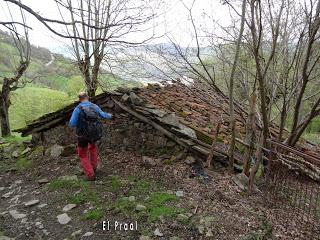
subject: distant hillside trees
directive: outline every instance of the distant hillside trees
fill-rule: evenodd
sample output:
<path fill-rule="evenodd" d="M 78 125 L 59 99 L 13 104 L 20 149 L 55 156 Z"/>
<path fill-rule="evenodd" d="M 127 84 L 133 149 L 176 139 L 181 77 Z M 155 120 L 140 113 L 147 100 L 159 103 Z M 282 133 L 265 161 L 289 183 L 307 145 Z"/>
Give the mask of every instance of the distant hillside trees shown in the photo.
<path fill-rule="evenodd" d="M 30 62 L 30 57 L 31 49 L 29 40 L 28 35 L 28 28 L 29 28 L 26 24 L 26 20 L 24 15 L 21 10 L 21 22 L 17 22 L 12 19 L 8 22 L 0 21 L 0 25 L 5 26 L 9 31 L 16 49 L 19 54 L 19 58 L 14 67 L 14 70 L 10 76 L 3 76 L 1 89 L 0 94 L 0 110 L 1 132 L 2 136 L 7 136 L 11 135 L 11 131 L 9 119 L 9 107 L 11 103 L 10 98 L 11 93 L 19 88 L 23 87 L 26 83 L 22 79 L 23 74 L 24 74 L 28 67 Z M 22 28 L 23 29 L 19 31 L 18 28 Z"/>

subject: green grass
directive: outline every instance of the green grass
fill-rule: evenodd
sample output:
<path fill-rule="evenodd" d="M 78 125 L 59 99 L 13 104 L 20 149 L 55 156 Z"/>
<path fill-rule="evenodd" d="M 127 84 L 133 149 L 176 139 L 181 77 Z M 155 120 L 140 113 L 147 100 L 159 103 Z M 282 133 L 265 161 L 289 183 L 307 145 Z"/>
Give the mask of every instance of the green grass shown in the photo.
<path fill-rule="evenodd" d="M 152 193 L 147 201 L 148 215 L 150 221 L 152 222 L 157 220 L 161 217 L 160 216 L 172 218 L 183 211 L 183 209 L 180 209 L 176 207 L 172 206 L 173 203 L 178 201 L 179 199 L 178 197 L 172 194 L 159 192 L 154 192 L 156 193 Z M 170 204 L 170 206 L 167 205 Z"/>
<path fill-rule="evenodd" d="M 15 129 L 23 127 L 29 122 L 38 118 L 46 113 L 53 112 L 73 102 L 68 96 L 67 94 L 62 92 L 45 88 L 31 87 L 24 87 L 26 88 L 19 89 L 11 94 L 11 98 L 12 104 L 9 110 L 10 123 L 13 130 Z"/>
<path fill-rule="evenodd" d="M 123 197 L 118 199 L 117 199 L 114 205 L 114 209 L 115 208 L 121 212 L 127 214 L 132 211 L 133 211 L 135 206 L 135 202 L 130 202 L 127 197 Z"/>
<path fill-rule="evenodd" d="M 142 195 L 148 193 L 150 189 L 151 185 L 151 183 L 149 181 L 140 179 L 141 180 L 136 180 L 134 183 L 133 187 L 130 191 L 130 195 Z"/>
<path fill-rule="evenodd" d="M 24 157 L 19 157 L 16 162 L 15 164 L 15 168 L 19 171 L 22 171 L 28 169 L 32 166 L 32 161 L 27 159 Z"/>
<path fill-rule="evenodd" d="M 97 220 L 97 221 L 101 219 L 102 219 L 103 215 L 103 210 L 100 208 L 96 208 L 98 209 L 91 210 L 84 214 L 84 216 L 82 218 L 86 220 Z"/>
<path fill-rule="evenodd" d="M 75 195 L 68 196 L 67 199 L 68 202 L 76 204 L 82 204 L 88 202 L 89 202 L 93 203 L 97 205 L 99 202 L 98 196 L 95 191 L 90 190 L 86 189 L 88 190 L 83 190 L 83 192 L 81 192 Z"/>
<path fill-rule="evenodd" d="M 320 144 L 320 133 L 305 133 L 303 136 L 304 138 L 311 142 L 312 142 L 316 144 Z"/>
<path fill-rule="evenodd" d="M 127 215 L 137 215 L 138 217 L 142 215 L 147 217 L 150 222 L 156 221 L 161 217 L 174 218 L 180 213 L 184 212 L 184 209 L 178 208 L 171 205 L 179 200 L 176 196 L 171 194 L 158 192 L 150 193 L 149 199 L 140 201 L 140 205 L 141 204 L 147 207 L 147 211 L 143 212 L 135 213 L 135 207 L 138 202 L 133 202 L 129 201 L 128 197 L 124 197 L 117 199 L 114 205 L 114 208 L 123 213 Z"/>
<path fill-rule="evenodd" d="M 172 218 L 174 218 L 180 213 L 184 211 L 175 207 L 163 206 L 157 206 L 159 207 L 154 207 L 149 210 L 149 216 L 148 216 L 150 221 L 153 222 L 157 220 L 161 217 Z"/>
<path fill-rule="evenodd" d="M 123 184 L 120 178 L 118 177 L 120 176 L 112 176 L 111 178 L 110 187 L 111 185 L 111 190 L 114 192 L 119 191 L 123 185 Z"/>
<path fill-rule="evenodd" d="M 101 205 L 98 195 L 90 185 L 87 181 L 80 179 L 76 180 L 56 179 L 51 181 L 48 187 L 48 189 L 52 191 L 55 190 L 59 190 L 59 191 L 63 189 L 67 191 L 64 196 L 65 200 L 69 203 L 80 204 L 88 203 L 89 202 L 95 206 L 96 207 L 100 207 Z M 72 190 L 80 190 L 78 193 L 74 194 L 73 192 L 71 193 Z"/>
<path fill-rule="evenodd" d="M 32 137 L 31 136 L 23 137 L 22 138 L 21 134 L 17 133 L 12 133 L 12 135 L 11 136 L 3 137 L 3 138 L 5 141 L 5 143 L 21 143 L 25 141 L 30 141 Z"/>
<path fill-rule="evenodd" d="M 67 201 L 71 203 L 80 204 L 87 202 L 98 203 L 98 197 L 96 193 L 91 188 L 88 182 L 84 180 L 70 180 L 60 179 L 56 179 L 52 181 L 51 181 L 49 185 L 49 190 L 67 189 L 68 190 L 74 189 L 78 189 L 82 190 L 79 193 L 75 194 L 67 195 Z"/>
<path fill-rule="evenodd" d="M 164 192 L 165 193 L 159 192 L 154 192 L 156 193 L 152 193 L 149 198 L 148 201 L 149 206 L 160 206 L 164 204 L 165 203 L 170 202 L 174 202 L 178 201 L 179 198 L 175 195 Z"/>
<path fill-rule="evenodd" d="M 85 190 L 89 188 L 89 183 L 84 180 L 71 180 L 59 179 L 55 179 L 51 181 L 49 185 L 49 190 L 67 189 L 76 189 L 78 188 L 85 189 Z"/>

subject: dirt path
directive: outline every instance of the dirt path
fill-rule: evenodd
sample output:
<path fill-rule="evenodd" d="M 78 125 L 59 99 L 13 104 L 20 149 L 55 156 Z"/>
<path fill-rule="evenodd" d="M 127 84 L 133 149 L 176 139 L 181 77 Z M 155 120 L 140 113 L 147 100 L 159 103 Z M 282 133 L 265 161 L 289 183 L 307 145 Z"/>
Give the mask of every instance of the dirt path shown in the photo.
<path fill-rule="evenodd" d="M 249 198 L 243 194 L 232 181 L 230 175 L 223 170 L 212 172 L 208 184 L 204 184 L 201 178 L 195 177 L 191 174 L 191 167 L 182 162 L 163 162 L 151 168 L 144 168 L 141 157 L 128 153 L 111 153 L 106 157 L 102 157 L 104 164 L 95 182 L 88 182 L 83 180 L 76 155 L 55 160 L 41 154 L 33 156 L 32 163 L 24 169 L 16 170 L 8 168 L 0 172 L 0 239 L 162 239 L 270 239 L 274 238 L 283 239 L 296 239 L 289 235 L 285 235 L 277 223 L 272 223 L 267 216 L 268 211 L 261 200 L 261 196 L 256 196 Z M 134 227 L 137 221 L 137 229 L 125 231 L 126 223 L 130 226 L 132 222 Z M 102 230 L 103 221 L 109 221 L 110 230 Z M 122 230 L 113 228 L 116 222 L 123 223 Z"/>

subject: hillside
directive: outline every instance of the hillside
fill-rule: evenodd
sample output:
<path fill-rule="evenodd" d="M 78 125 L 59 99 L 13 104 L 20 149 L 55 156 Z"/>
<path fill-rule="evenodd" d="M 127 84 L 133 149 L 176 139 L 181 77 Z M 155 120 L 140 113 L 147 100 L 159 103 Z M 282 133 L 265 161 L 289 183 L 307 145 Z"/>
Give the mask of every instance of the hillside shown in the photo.
<path fill-rule="evenodd" d="M 27 86 L 12 93 L 11 99 L 12 104 L 10 108 L 12 130 L 18 128 L 25 126 L 27 122 L 35 119 L 46 113 L 55 111 L 75 100 L 78 92 L 85 89 L 84 83 L 76 65 L 72 59 L 67 58 L 60 54 L 51 53 L 48 49 L 42 47 L 32 46 L 31 51 L 31 60 L 30 65 L 21 81 L 25 82 Z M 0 30 L 0 85 L 4 76 L 9 76 L 13 73 L 14 67 L 19 61 L 18 53 L 10 36 Z M 139 86 L 138 82 L 123 80 L 119 77 L 102 70 L 101 71 L 100 79 L 101 87 L 98 91 L 98 93 L 102 92 L 102 88 L 109 91 L 124 86 L 128 87 Z"/>

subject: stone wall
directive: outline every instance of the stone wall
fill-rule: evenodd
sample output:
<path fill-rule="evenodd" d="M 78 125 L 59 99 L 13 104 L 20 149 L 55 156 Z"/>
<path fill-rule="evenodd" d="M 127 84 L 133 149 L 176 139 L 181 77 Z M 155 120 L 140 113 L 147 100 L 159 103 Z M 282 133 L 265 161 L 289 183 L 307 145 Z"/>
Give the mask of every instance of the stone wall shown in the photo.
<path fill-rule="evenodd" d="M 182 148 L 174 142 L 169 139 L 163 134 L 150 125 L 140 121 L 127 113 L 120 113 L 115 115 L 116 116 L 114 120 L 108 121 L 104 124 L 104 137 L 99 142 L 99 149 L 102 154 L 111 151 L 127 151 L 136 152 L 142 154 L 161 156 L 174 154 L 183 150 Z M 66 126 L 58 126 L 42 133 L 33 134 L 33 143 L 49 146 L 54 144 L 63 145 L 68 145 L 76 142 L 76 138 L 70 128 Z"/>

